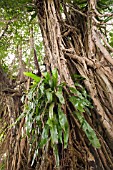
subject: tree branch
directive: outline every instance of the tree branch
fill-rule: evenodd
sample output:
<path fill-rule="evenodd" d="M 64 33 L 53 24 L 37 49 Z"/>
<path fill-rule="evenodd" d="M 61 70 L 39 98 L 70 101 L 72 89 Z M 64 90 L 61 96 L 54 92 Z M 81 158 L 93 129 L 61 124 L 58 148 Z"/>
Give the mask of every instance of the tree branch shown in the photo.
<path fill-rule="evenodd" d="M 84 13 L 83 13 L 80 11 L 76 9 L 71 5 L 70 4 L 66 4 L 62 2 L 62 4 L 64 4 L 66 6 L 71 8 L 71 10 L 72 8 L 74 12 L 75 10 L 75 12 L 80 14 L 81 15 L 85 17 L 86 17 L 88 16 Z"/>
<path fill-rule="evenodd" d="M 109 61 L 113 66 L 113 60 L 109 53 L 106 49 L 102 44 L 95 30 L 95 28 L 93 28 L 92 32 L 92 36 L 93 40 L 98 48 L 99 48 L 101 52 L 108 62 Z"/>
<path fill-rule="evenodd" d="M 10 20 L 6 25 L 6 26 L 3 32 L 0 36 L 0 40 L 4 35 L 5 33 L 8 29 L 8 27 L 11 22 Z"/>

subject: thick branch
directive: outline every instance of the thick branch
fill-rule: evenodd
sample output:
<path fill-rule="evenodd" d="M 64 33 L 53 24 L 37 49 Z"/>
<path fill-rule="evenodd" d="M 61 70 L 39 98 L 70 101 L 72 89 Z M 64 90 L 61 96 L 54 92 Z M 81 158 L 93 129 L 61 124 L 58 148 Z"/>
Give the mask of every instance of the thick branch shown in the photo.
<path fill-rule="evenodd" d="M 99 48 L 101 52 L 108 62 L 109 61 L 113 66 L 113 60 L 109 53 L 106 49 L 102 44 L 99 38 L 97 33 L 96 33 L 94 29 L 92 31 L 92 36 L 93 40 L 98 48 Z"/>
<path fill-rule="evenodd" d="M 86 17 L 88 16 L 84 13 L 83 13 L 80 11 L 76 9 L 71 5 L 69 4 L 63 3 L 64 5 L 71 8 L 71 10 L 72 8 L 74 12 L 75 10 L 75 12 L 80 14 L 81 15 L 85 17 Z"/>

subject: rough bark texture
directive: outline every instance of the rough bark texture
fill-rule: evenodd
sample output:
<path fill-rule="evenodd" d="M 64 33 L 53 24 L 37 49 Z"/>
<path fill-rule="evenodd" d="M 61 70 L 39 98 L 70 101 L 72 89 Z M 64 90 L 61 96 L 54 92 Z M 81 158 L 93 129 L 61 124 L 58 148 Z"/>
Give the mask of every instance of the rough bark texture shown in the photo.
<path fill-rule="evenodd" d="M 10 83 L 11 82 L 7 79 L 7 75 L 4 72 L 1 66 L 0 67 L 0 76 L 1 74 L 0 81 L 0 94 L 1 98 L 0 102 L 0 108 L 3 108 L 1 109 L 0 110 L 0 133 L 4 132 L 5 130 L 5 133 L 3 133 L 3 142 L 0 143 L 0 156 L 1 154 L 0 165 L 1 165 L 3 159 L 4 161 L 4 153 L 7 155 L 8 159 L 6 159 L 3 163 L 5 162 L 6 166 L 6 169 L 10 170 L 14 169 L 18 169 L 15 166 L 15 162 L 17 162 L 18 164 L 19 156 L 17 158 L 16 156 L 19 150 L 20 145 L 19 142 L 20 138 L 18 137 L 21 136 L 21 131 L 19 134 L 19 130 L 21 130 L 21 122 L 19 126 L 17 124 L 15 127 L 14 123 L 16 120 L 16 119 L 20 114 L 22 110 L 21 109 L 21 100 L 20 102 L 21 93 L 19 89 L 15 89 Z M 13 127 L 9 127 L 12 125 L 14 125 Z"/>
<path fill-rule="evenodd" d="M 94 107 L 95 108 L 91 111 L 93 115 L 89 118 L 85 113 L 84 115 L 90 124 L 95 130 L 100 140 L 101 144 L 101 149 L 95 149 L 91 146 L 88 146 L 87 140 L 83 137 L 83 133 L 79 127 L 77 121 L 73 118 L 72 114 L 72 110 L 67 102 L 66 110 L 69 116 L 70 122 L 70 136 L 68 150 L 66 151 L 62 151 L 61 158 L 61 169 L 109 169 L 109 170 L 113 168 L 113 159 L 112 155 L 113 149 L 113 89 L 113 68 L 113 60 L 109 52 L 113 50 L 108 44 L 105 40 L 104 36 L 98 28 L 98 24 L 96 21 L 97 12 L 96 7 L 96 0 L 90 0 L 88 3 L 88 9 L 83 13 L 74 5 L 66 3 L 62 1 L 62 5 L 63 11 L 65 15 L 65 20 L 60 12 L 60 2 L 53 0 L 45 0 L 41 1 L 37 0 L 37 7 L 39 23 L 41 28 L 45 49 L 46 56 L 45 58 L 47 67 L 50 72 L 54 68 L 58 69 L 60 77 L 60 81 L 65 80 L 69 86 L 74 86 L 74 83 L 72 77 L 73 74 L 78 73 L 82 76 L 85 77 L 84 84 L 87 90 L 91 96 L 93 101 Z M 44 167 L 44 165 L 38 169 L 48 169 Z"/>
<path fill-rule="evenodd" d="M 38 14 L 38 20 L 42 33 L 45 50 L 45 61 L 47 69 L 50 73 L 53 68 L 57 68 L 59 75 L 59 82 L 65 81 L 68 86 L 74 86 L 73 74 L 79 74 L 85 78 L 84 82 L 82 82 L 92 98 L 94 108 L 90 110 L 91 116 L 86 113 L 83 113 L 88 122 L 95 131 L 100 141 L 101 145 L 101 149 L 96 149 L 89 145 L 89 142 L 82 130 L 78 122 L 72 114 L 73 110 L 70 105 L 66 103 L 65 109 L 70 125 L 70 134 L 68 148 L 64 150 L 63 149 L 59 151 L 60 157 L 60 170 L 92 170 L 90 169 L 99 170 L 112 170 L 113 168 L 113 104 L 113 60 L 110 54 L 113 50 L 108 44 L 99 28 L 99 24 L 96 19 L 96 15 L 100 16 L 96 9 L 96 0 L 88 0 L 88 8 L 83 12 L 74 4 L 66 3 L 65 0 L 60 1 L 58 0 L 36 0 L 36 6 Z M 6 165 L 7 170 L 20 170 L 30 169 L 30 164 L 32 159 L 32 155 L 29 155 L 29 147 L 26 138 L 21 139 L 22 128 L 25 120 L 23 118 L 18 126 L 8 129 L 6 138 L 11 140 L 9 146 L 6 146 L 9 158 Z M 5 80 L 2 69 L 0 67 L 1 78 L 0 76 L 0 93 L 2 93 L 4 104 L 5 102 L 6 113 L 4 112 L 2 116 L 6 116 L 10 125 L 14 122 L 16 117 L 20 114 L 21 110 L 20 96 L 16 92 L 8 89 L 3 90 L 7 85 L 7 83 L 1 83 Z M 37 162 L 32 169 L 43 170 L 51 170 L 56 169 L 54 157 L 50 149 L 45 157 L 42 153 L 42 157 L 37 158 Z M 63 15 L 60 12 L 60 5 L 62 5 Z M 68 93 L 68 88 L 65 88 L 66 92 Z M 1 121 L 0 126 L 2 126 Z M 29 87 L 29 80 L 28 85 Z"/>

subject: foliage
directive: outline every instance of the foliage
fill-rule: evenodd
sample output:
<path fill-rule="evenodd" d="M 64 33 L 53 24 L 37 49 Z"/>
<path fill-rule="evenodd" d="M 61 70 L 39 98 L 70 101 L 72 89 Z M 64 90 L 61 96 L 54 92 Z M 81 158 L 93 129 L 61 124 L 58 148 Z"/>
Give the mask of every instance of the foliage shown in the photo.
<path fill-rule="evenodd" d="M 0 166 L 0 170 L 5 170 L 5 163 L 2 163 Z"/>
<path fill-rule="evenodd" d="M 56 164 L 59 165 L 58 144 L 62 143 L 63 147 L 66 148 L 68 143 L 69 131 L 69 127 L 68 123 L 67 118 L 63 111 L 63 106 L 65 102 L 63 95 L 63 84 L 58 85 L 58 75 L 57 70 L 53 70 L 51 77 L 49 73 L 43 73 L 43 78 L 38 77 L 31 73 L 24 73 L 25 75 L 30 77 L 34 80 L 33 84 L 30 89 L 27 96 L 28 98 L 28 103 L 26 107 L 25 114 L 25 116 L 26 124 L 25 124 L 27 136 L 28 136 L 30 140 L 31 146 L 33 146 L 33 143 L 37 143 L 35 149 L 35 151 L 32 163 L 33 164 L 35 159 L 38 154 L 38 149 L 47 147 L 48 142 L 50 142 L 53 149 L 53 151 L 55 155 Z"/>
<path fill-rule="evenodd" d="M 82 113 L 84 113 L 87 109 L 87 113 L 91 114 L 90 113 L 90 112 L 88 108 L 92 108 L 92 105 L 90 101 L 90 97 L 87 93 L 83 86 L 81 84 L 77 83 L 75 83 L 75 87 L 77 88 L 70 87 L 70 90 L 72 95 L 69 99 L 73 106 L 74 106 L 75 110 L 73 113 L 75 117 L 79 120 L 81 127 L 85 133 L 91 144 L 96 148 L 100 148 L 100 144 L 98 139 L 94 131 L 87 121 L 85 119 Z M 80 80 L 84 78 L 78 75 L 75 75 L 77 80 L 78 79 Z M 79 90 L 77 89 L 79 86 Z"/>
<path fill-rule="evenodd" d="M 17 50 L 19 45 L 23 46 L 22 47 L 22 59 L 25 63 L 26 69 L 30 69 L 34 70 L 33 53 L 31 53 L 30 40 L 31 34 L 30 30 L 32 27 L 33 31 L 34 43 L 34 48 L 36 45 L 36 51 L 40 61 L 41 59 L 41 63 L 42 65 L 43 51 L 43 47 L 41 43 L 41 36 L 39 26 L 35 17 L 34 18 L 35 10 L 34 5 L 31 0 L 21 0 L 17 1 L 11 0 L 6 1 L 6 0 L 0 2 L 0 8 L 1 6 L 0 13 L 0 27 L 1 25 L 0 34 L 0 52 L 1 50 L 0 57 L 0 64 L 4 63 L 4 60 L 6 65 L 8 62 L 9 70 L 6 70 L 12 73 L 14 76 L 18 74 L 19 61 L 18 52 Z M 31 9 L 33 10 L 29 10 L 29 8 Z"/>
<path fill-rule="evenodd" d="M 5 62 L 2 63 L 2 68 L 5 73 L 9 72 L 8 71 L 8 65 L 5 64 Z"/>
<path fill-rule="evenodd" d="M 57 165 L 59 165 L 59 157 L 58 150 L 59 144 L 62 144 L 62 147 L 67 148 L 68 141 L 69 135 L 69 126 L 67 118 L 64 107 L 66 107 L 66 100 L 68 100 L 73 109 L 73 114 L 77 119 L 90 142 L 94 147 L 99 148 L 100 144 L 98 139 L 93 129 L 88 123 L 85 118 L 86 111 L 88 112 L 90 117 L 91 114 L 88 108 L 92 108 L 91 100 L 86 91 L 81 84 L 81 82 L 78 83 L 78 78 L 75 82 L 75 87 L 69 87 L 70 93 L 68 99 L 64 98 L 65 91 L 64 88 L 65 84 L 59 84 L 57 71 L 53 70 L 51 75 L 48 73 L 44 73 L 42 78 L 38 77 L 30 72 L 26 72 L 25 75 L 33 79 L 33 83 L 27 95 L 28 102 L 25 106 L 25 110 L 24 114 L 26 122 L 25 126 L 27 135 L 32 149 L 34 151 L 34 155 L 32 163 L 33 164 L 36 157 L 40 155 L 40 149 L 44 150 L 43 152 L 47 150 L 50 144 L 53 149 Z M 33 56 L 29 51 L 30 27 L 33 27 L 34 31 L 35 46 L 38 56 L 39 62 L 43 64 L 42 57 L 43 46 L 40 39 L 37 35 L 39 31 L 39 37 L 40 35 L 39 27 L 35 19 L 36 15 L 36 9 L 34 5 L 31 0 L 20 0 L 16 1 L 12 0 L 1 0 L 0 4 L 1 10 L 0 16 L 1 20 L 0 23 L 1 28 L 1 32 L 5 31 L 4 36 L 1 37 L 0 42 L 0 49 L 1 53 L 0 58 L 2 66 L 5 72 L 8 72 L 8 69 L 11 69 L 12 73 L 13 74 L 18 72 L 18 59 L 15 53 L 18 45 L 22 43 L 23 57 L 27 68 L 31 67 L 34 71 L 33 62 Z M 86 0 L 66 0 L 67 9 L 69 8 L 68 12 L 69 16 L 71 12 L 69 6 L 74 4 L 75 9 L 82 12 L 87 15 L 88 1 Z M 108 0 L 98 0 L 97 3 L 97 9 L 101 15 L 109 12 L 113 12 L 113 2 Z M 14 54 L 16 61 L 14 65 L 15 69 L 9 66 L 4 62 L 9 53 Z M 104 23 L 106 24 L 109 20 L 112 20 L 112 15 L 108 16 L 107 15 L 102 17 L 96 17 L 97 21 L 102 21 L 103 27 L 105 26 Z M 113 48 L 113 34 L 111 30 L 110 34 L 110 44 Z M 61 10 L 63 13 L 63 5 Z M 97 29 L 101 29 L 99 25 Z M 77 77 L 82 78 L 78 76 Z"/>
<path fill-rule="evenodd" d="M 59 166 L 59 161 L 58 146 L 61 142 L 63 148 L 67 148 L 69 135 L 69 126 L 66 114 L 65 113 L 63 108 L 66 106 L 66 100 L 63 96 L 63 87 L 66 85 L 63 83 L 59 84 L 58 81 L 58 74 L 56 69 L 52 71 L 52 75 L 51 75 L 47 72 L 43 73 L 43 77 L 41 78 L 29 72 L 25 72 L 24 74 L 34 80 L 32 85 L 27 95 L 28 102 L 25 106 L 25 110 L 24 114 L 25 118 L 25 122 L 26 133 L 29 138 L 29 140 L 31 147 L 31 149 L 35 143 L 35 147 L 34 156 L 32 162 L 32 166 L 37 155 L 38 157 L 39 155 L 39 149 L 44 149 L 44 147 L 46 151 L 49 145 L 48 143 L 50 143 L 54 153 L 56 162 L 56 165 Z M 85 90 L 81 85 L 76 83 L 75 86 L 81 88 L 81 92 L 75 88 L 71 87 L 70 88 L 71 96 L 69 96 L 69 99 L 75 108 L 76 111 L 74 113 L 79 121 L 81 125 L 81 126 L 84 131 L 90 142 L 94 147 L 98 148 L 100 147 L 99 140 L 98 140 L 94 131 L 85 119 L 83 115 L 82 114 L 85 110 L 86 107 L 92 107 L 90 101 L 86 98 L 88 98 L 87 92 Z"/>
<path fill-rule="evenodd" d="M 110 44 L 113 48 L 113 30 L 109 33 L 110 37 Z"/>

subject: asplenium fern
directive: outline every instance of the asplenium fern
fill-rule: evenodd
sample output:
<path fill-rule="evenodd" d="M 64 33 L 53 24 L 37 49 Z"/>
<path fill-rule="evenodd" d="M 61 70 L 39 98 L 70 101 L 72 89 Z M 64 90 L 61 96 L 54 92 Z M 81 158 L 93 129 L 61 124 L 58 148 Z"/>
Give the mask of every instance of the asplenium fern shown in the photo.
<path fill-rule="evenodd" d="M 51 76 L 48 72 L 43 73 L 43 75 L 41 78 L 31 73 L 26 72 L 24 73 L 25 75 L 30 77 L 34 80 L 32 85 L 27 95 L 28 101 L 24 114 L 25 118 L 25 123 L 26 133 L 29 138 L 29 140 L 31 147 L 35 145 L 34 158 L 33 156 L 32 165 L 37 155 L 39 155 L 39 149 L 43 149 L 47 150 L 48 144 L 50 142 L 54 155 L 55 155 L 56 165 L 59 166 L 59 162 L 58 145 L 59 144 L 61 143 L 64 148 L 67 148 L 69 135 L 69 126 L 66 114 L 64 114 L 63 105 L 65 105 L 66 101 L 67 100 L 68 100 L 72 103 L 75 108 L 75 110 L 74 114 L 78 120 L 82 127 L 82 128 L 89 140 L 92 145 L 97 148 L 101 146 L 98 139 L 94 131 L 85 119 L 83 115 L 82 114 L 87 107 L 91 107 L 91 105 L 88 99 L 88 97 L 87 93 L 83 87 L 79 84 L 75 83 L 75 88 L 70 87 L 70 95 L 68 99 L 63 98 L 63 89 L 65 85 L 64 83 L 60 84 L 58 82 L 58 73 L 56 69 L 54 69 Z M 76 86 L 80 86 L 81 90 L 77 90 Z"/>
<path fill-rule="evenodd" d="M 59 143 L 63 143 L 62 144 L 66 149 L 67 147 L 69 135 L 69 127 L 67 118 L 63 111 L 62 107 L 65 103 L 65 100 L 63 96 L 63 84 L 58 84 L 58 74 L 56 69 L 52 71 L 52 75 L 50 77 L 50 74 L 46 72 L 47 73 L 43 73 L 43 77 L 42 78 L 38 77 L 31 73 L 23 73 L 27 76 L 31 77 L 34 81 L 27 95 L 28 97 L 28 103 L 26 107 L 25 116 L 25 124 L 27 136 L 29 137 L 31 145 L 33 145 L 33 143 L 37 143 L 37 144 L 32 163 L 33 165 L 36 155 L 37 157 L 38 151 L 38 150 L 44 148 L 48 142 L 49 140 L 55 156 L 56 164 L 58 167 L 59 165 L 59 161 L 58 148 L 57 148 Z"/>

